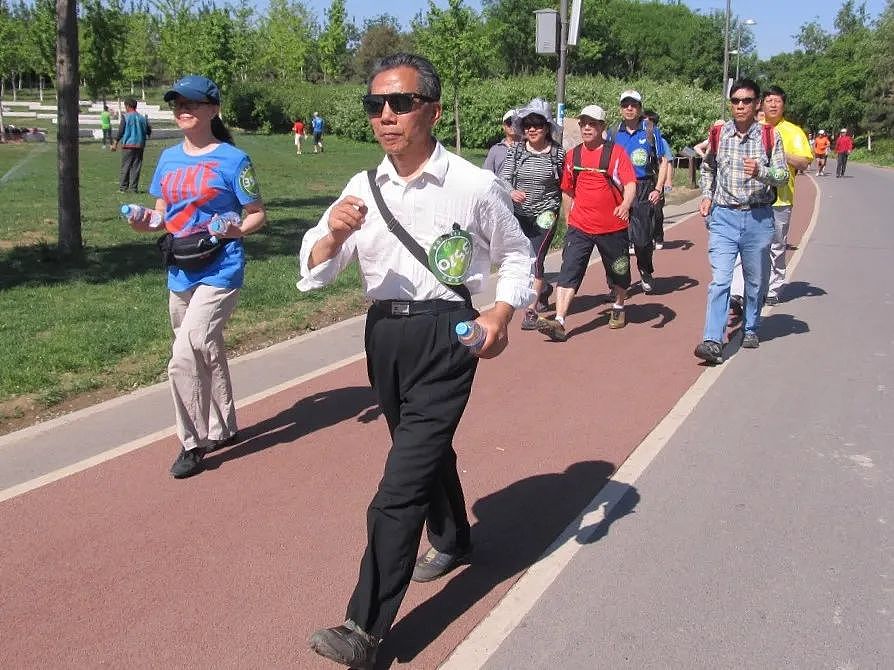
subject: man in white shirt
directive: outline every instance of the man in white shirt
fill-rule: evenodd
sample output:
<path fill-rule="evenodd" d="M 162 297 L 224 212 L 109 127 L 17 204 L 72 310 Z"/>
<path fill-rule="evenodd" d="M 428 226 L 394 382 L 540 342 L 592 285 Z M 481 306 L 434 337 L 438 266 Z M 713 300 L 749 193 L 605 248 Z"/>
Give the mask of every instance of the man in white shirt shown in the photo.
<path fill-rule="evenodd" d="M 372 178 L 365 172 L 354 176 L 314 229 L 307 231 L 300 250 L 301 291 L 323 287 L 351 262 L 357 259 L 367 297 L 374 301 L 367 316 L 366 343 L 369 376 L 392 435 L 392 445 L 379 488 L 367 511 L 368 543 L 344 625 L 318 630 L 310 639 L 311 648 L 328 659 L 356 668 L 372 668 L 380 640 L 389 631 L 410 581 L 430 581 L 471 560 L 470 531 L 452 441 L 469 396 L 478 358 L 492 358 L 502 352 L 508 341 L 507 326 L 515 310 L 531 301 L 531 248 L 514 219 L 508 188 L 493 175 L 448 152 L 432 135 L 432 127 L 441 118 L 440 81 L 431 63 L 418 56 L 396 53 L 375 65 L 363 103 L 374 133 L 386 155 Z M 376 202 L 374 188 L 380 191 L 387 209 L 428 254 L 428 268 L 387 227 L 388 216 Z M 475 319 L 486 331 L 486 339 L 476 354 L 458 343 L 454 326 Z M 483 290 L 493 264 L 499 267 L 495 306 L 479 314 L 472 308 L 470 294 Z M 413 566 L 424 522 L 432 546 Z"/>

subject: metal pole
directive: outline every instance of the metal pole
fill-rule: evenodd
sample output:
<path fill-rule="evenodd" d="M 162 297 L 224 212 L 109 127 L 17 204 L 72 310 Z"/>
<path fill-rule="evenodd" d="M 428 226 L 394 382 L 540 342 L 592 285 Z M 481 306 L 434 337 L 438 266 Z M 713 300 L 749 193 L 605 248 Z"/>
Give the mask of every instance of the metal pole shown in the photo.
<path fill-rule="evenodd" d="M 727 85 L 729 70 L 729 33 L 731 9 L 731 0 L 727 0 L 726 5 L 724 43 L 724 61 L 723 72 L 722 99 L 723 97 L 721 112 L 723 118 L 726 118 L 727 108 L 726 101 Z"/>
<path fill-rule="evenodd" d="M 565 108 L 565 83 L 567 50 L 568 30 L 568 0 L 561 0 L 560 5 L 560 29 L 559 52 L 559 63 L 557 75 L 557 82 L 556 97 L 557 103 L 556 122 L 559 128 L 559 141 L 561 144 L 564 126 Z"/>
<path fill-rule="evenodd" d="M 739 79 L 740 67 L 741 40 L 742 29 L 741 26 L 738 28 L 737 43 L 736 66 L 736 72 L 735 79 L 738 80 Z"/>

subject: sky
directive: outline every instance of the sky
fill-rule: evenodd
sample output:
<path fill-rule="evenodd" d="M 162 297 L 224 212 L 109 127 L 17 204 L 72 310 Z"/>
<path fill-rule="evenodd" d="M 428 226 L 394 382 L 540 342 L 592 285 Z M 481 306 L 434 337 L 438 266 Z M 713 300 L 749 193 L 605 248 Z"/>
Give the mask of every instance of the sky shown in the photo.
<path fill-rule="evenodd" d="M 765 59 L 776 54 L 793 51 L 796 47 L 793 37 L 803 23 L 816 19 L 829 31 L 833 30 L 834 17 L 841 5 L 841 0 L 732 0 L 732 13 L 743 19 L 754 19 L 757 23 L 751 28 L 755 36 L 758 56 Z M 364 20 L 386 12 L 396 17 L 406 28 L 419 11 L 427 9 L 428 0 L 396 0 L 389 5 L 372 0 L 346 0 L 347 15 L 359 26 Z M 707 13 L 717 10 L 725 11 L 726 0 L 685 0 L 685 4 L 692 9 Z M 325 19 L 325 10 L 330 6 L 330 0 L 305 0 L 306 4 L 314 11 L 321 22 Z M 870 17 L 877 17 L 884 7 L 885 0 L 864 0 Z M 481 0 L 466 0 L 466 4 L 477 11 L 481 9 Z M 446 0 L 435 0 L 437 6 L 446 7 Z M 265 0 L 257 0 L 258 7 L 266 7 Z M 554 6 L 554 2 L 544 2 L 545 7 Z"/>

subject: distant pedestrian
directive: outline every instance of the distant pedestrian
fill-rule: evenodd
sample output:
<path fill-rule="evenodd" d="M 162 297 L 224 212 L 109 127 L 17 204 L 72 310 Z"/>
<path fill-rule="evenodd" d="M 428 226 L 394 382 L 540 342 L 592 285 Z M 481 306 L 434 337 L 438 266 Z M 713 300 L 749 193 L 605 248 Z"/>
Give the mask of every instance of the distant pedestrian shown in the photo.
<path fill-rule="evenodd" d="M 704 159 L 709 149 L 709 139 L 706 137 L 703 141 L 693 146 L 693 150 L 699 158 Z M 711 126 L 712 128 L 718 126 L 723 126 L 725 122 L 723 119 L 718 119 L 713 122 Z"/>
<path fill-rule="evenodd" d="M 836 154 L 836 178 L 844 177 L 849 155 L 853 150 L 853 142 L 847 128 L 842 128 L 836 140 L 834 149 Z"/>
<path fill-rule="evenodd" d="M 759 347 L 758 331 L 760 312 L 769 276 L 769 249 L 774 229 L 772 205 L 775 199 L 775 189 L 785 184 L 789 176 L 780 134 L 771 126 L 758 123 L 756 116 L 760 101 L 760 87 L 750 79 L 739 79 L 733 83 L 729 93 L 733 119 L 715 131 L 717 144 L 711 147 L 701 167 L 702 198 L 698 210 L 705 217 L 709 232 L 708 251 L 713 274 L 708 293 L 703 342 L 695 348 L 695 356 L 715 365 L 723 361 L 722 349 L 730 302 L 730 287 L 736 256 L 741 255 L 745 286 L 744 329 L 743 348 Z"/>
<path fill-rule="evenodd" d="M 105 103 L 100 114 L 100 123 L 102 134 L 102 149 L 105 150 L 111 147 L 112 143 L 112 134 L 111 115 L 108 107 Z"/>
<path fill-rule="evenodd" d="M 220 118 L 220 92 L 215 83 L 204 77 L 189 74 L 176 82 L 164 95 L 184 136 L 183 142 L 166 149 L 161 155 L 149 190 L 156 198 L 155 211 L 162 213 L 168 235 L 161 244 L 167 269 L 170 320 L 174 334 L 168 376 L 174 401 L 176 431 L 182 447 L 170 470 L 173 477 L 180 479 L 200 472 L 206 452 L 234 443 L 237 433 L 236 412 L 223 335 L 224 328 L 236 306 L 244 276 L 245 256 L 242 238 L 260 229 L 266 223 L 266 214 L 250 157 L 233 145 L 232 137 Z M 235 212 L 240 222 L 226 222 L 225 229 L 211 236 L 208 227 L 215 216 Z M 151 233 L 148 213 L 143 221 L 131 221 L 132 228 Z"/>
<path fill-rule="evenodd" d="M 468 401 L 479 358 L 492 358 L 503 352 L 508 340 L 507 328 L 515 309 L 526 304 L 530 296 L 530 246 L 514 221 L 508 190 L 500 179 L 443 148 L 431 132 L 442 114 L 440 78 L 429 61 L 413 54 L 395 54 L 378 61 L 371 72 L 363 106 L 374 134 L 386 155 L 376 169 L 356 174 L 316 226 L 305 234 L 300 248 L 301 291 L 324 287 L 351 263 L 358 263 L 367 297 L 372 301 L 366 320 L 366 347 L 368 372 L 390 432 L 391 444 L 380 483 L 367 511 L 367 546 L 360 563 L 358 579 L 342 625 L 317 630 L 310 638 L 310 647 L 323 657 L 354 668 L 372 669 L 381 639 L 389 633 L 410 582 L 430 582 L 473 560 L 470 528 L 452 441 Z M 476 353 L 456 341 L 455 325 L 475 320 L 487 333 Z M 499 270 L 494 305 L 480 314 L 472 307 L 471 294 L 483 290 L 495 265 Z M 431 548 L 414 560 L 425 524 Z M 334 532 L 326 541 L 339 545 L 344 539 Z"/>
<path fill-rule="evenodd" d="M 817 176 L 825 176 L 825 170 L 829 151 L 831 143 L 825 130 L 820 128 L 814 140 L 814 152 L 817 162 Z"/>
<path fill-rule="evenodd" d="M 515 109 L 506 111 L 502 119 L 502 129 L 504 136 L 501 141 L 494 145 L 490 148 L 483 165 L 483 168 L 497 174 L 499 174 L 510 147 L 511 147 L 519 140 L 514 125 Z"/>
<path fill-rule="evenodd" d="M 546 310 L 552 289 L 550 284 L 544 282 L 544 260 L 555 234 L 562 200 L 560 184 L 565 152 L 553 136 L 559 131 L 553 120 L 549 103 L 539 98 L 535 98 L 517 112 L 514 123 L 521 140 L 509 149 L 499 175 L 510 184 L 515 215 L 524 234 L 530 241 L 535 255 L 534 276 L 534 297 L 526 309 L 521 324 L 523 330 L 537 330 L 537 312 Z"/>
<path fill-rule="evenodd" d="M 293 125 L 294 142 L 296 149 L 296 155 L 302 155 L 302 145 L 305 129 L 305 125 L 302 118 L 298 116 Z"/>
<path fill-rule="evenodd" d="M 629 234 L 631 244 L 630 253 L 635 254 L 643 293 L 651 293 L 654 285 L 653 275 L 654 271 L 653 256 L 655 246 L 653 241 L 654 209 L 663 194 L 663 188 L 666 177 L 668 161 L 664 155 L 663 140 L 659 129 L 642 115 L 642 95 L 634 90 L 624 90 L 619 99 L 622 122 L 608 133 L 607 137 L 626 150 L 638 177 L 636 199 L 630 213 Z"/>
<path fill-rule="evenodd" d="M 137 101 L 132 98 L 124 100 L 125 108 L 125 113 L 121 120 L 116 140 L 112 146 L 112 150 L 116 150 L 120 146 L 122 151 L 119 187 L 120 192 L 130 191 L 138 192 L 139 183 L 146 140 L 150 137 L 152 130 L 148 117 L 137 112 Z"/>
<path fill-rule="evenodd" d="M 322 140 L 325 128 L 325 122 L 318 112 L 314 112 L 311 122 L 314 146 L 314 153 L 318 152 L 322 153 L 324 149 Z"/>
<path fill-rule="evenodd" d="M 609 321 L 609 329 L 619 329 L 626 325 L 624 306 L 631 280 L 627 228 L 630 209 L 636 194 L 636 175 L 624 149 L 602 139 L 605 128 L 605 111 L 596 104 L 583 107 L 578 119 L 583 142 L 566 154 L 561 185 L 563 191 L 573 202 L 566 216 L 568 225 L 557 286 L 556 313 L 552 319 L 539 318 L 538 330 L 554 341 L 562 342 L 567 339 L 565 320 L 572 301 L 584 278 L 594 246 L 598 250 L 614 300 Z"/>

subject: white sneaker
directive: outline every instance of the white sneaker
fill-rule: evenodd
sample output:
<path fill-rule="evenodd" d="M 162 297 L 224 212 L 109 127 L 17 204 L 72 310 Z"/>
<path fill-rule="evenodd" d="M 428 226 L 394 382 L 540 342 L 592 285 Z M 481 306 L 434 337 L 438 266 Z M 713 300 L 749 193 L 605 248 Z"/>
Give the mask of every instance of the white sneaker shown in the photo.
<path fill-rule="evenodd" d="M 635 249 L 633 245 L 629 245 L 628 252 L 630 256 L 635 255 Z"/>

